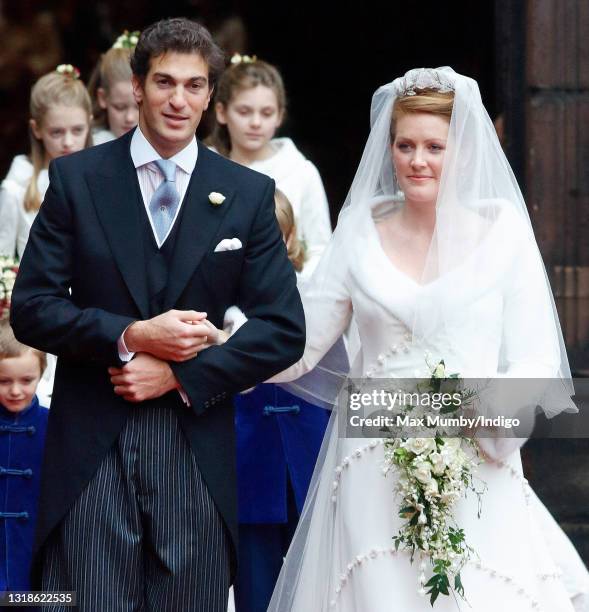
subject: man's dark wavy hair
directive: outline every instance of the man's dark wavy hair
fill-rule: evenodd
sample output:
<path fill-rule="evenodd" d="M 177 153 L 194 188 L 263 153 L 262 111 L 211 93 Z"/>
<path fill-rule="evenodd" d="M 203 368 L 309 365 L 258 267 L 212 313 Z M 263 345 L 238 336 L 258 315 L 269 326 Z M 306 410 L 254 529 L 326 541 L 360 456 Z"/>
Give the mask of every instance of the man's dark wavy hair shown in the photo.
<path fill-rule="evenodd" d="M 152 58 L 157 57 L 168 51 L 180 53 L 199 53 L 208 66 L 209 72 L 209 86 L 213 87 L 225 66 L 225 58 L 223 52 L 214 41 L 208 30 L 197 22 L 184 18 L 171 18 L 158 21 L 142 31 L 131 59 L 131 66 L 133 74 L 142 81 L 147 76 Z"/>

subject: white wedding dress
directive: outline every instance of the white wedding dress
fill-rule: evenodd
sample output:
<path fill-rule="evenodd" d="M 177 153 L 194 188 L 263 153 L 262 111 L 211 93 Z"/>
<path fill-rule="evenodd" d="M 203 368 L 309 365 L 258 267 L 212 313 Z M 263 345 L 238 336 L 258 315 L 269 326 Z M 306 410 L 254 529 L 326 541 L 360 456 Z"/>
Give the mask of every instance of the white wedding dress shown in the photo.
<path fill-rule="evenodd" d="M 523 241 L 505 239 L 505 232 L 517 232 L 518 223 L 507 216 L 492 229 L 480 248 L 493 248 L 493 258 L 479 257 L 477 261 L 493 261 L 493 270 L 478 270 L 478 274 L 487 274 L 486 292 L 474 296 L 459 280 L 473 273 L 461 267 L 423 287 L 394 266 L 383 251 L 373 220 L 366 240 L 349 246 L 347 269 L 304 301 L 307 323 L 307 345 L 303 359 L 271 381 L 290 381 L 312 368 L 347 326 L 353 311 L 361 342 L 361 352 L 353 368 L 353 376 L 375 378 L 412 377 L 425 371 L 425 350 L 446 361 L 447 371 L 466 376 L 498 376 L 501 362 L 509 364 L 501 376 L 523 376 L 550 366 L 542 361 L 554 339 L 544 334 L 542 307 L 535 311 L 536 265 L 527 269 L 528 245 Z M 395 493 L 395 471 L 383 476 L 384 448 L 380 439 L 347 439 L 338 437 L 338 420 L 334 411 L 297 532 L 268 610 L 279 612 L 417 612 L 431 609 L 429 598 L 418 595 L 419 558 L 411 565 L 408 552 L 395 551 L 392 539 L 404 522 L 397 515 L 399 501 Z M 497 458 L 480 465 L 477 475 L 487 486 L 479 519 L 477 497 L 472 493 L 457 503 L 456 522 L 465 529 L 467 543 L 479 554 L 461 572 L 467 601 L 440 595 L 433 608 L 438 611 L 515 612 L 570 612 L 581 609 L 581 599 L 589 590 L 589 576 L 577 554 L 523 477 L 519 448 L 523 441 L 486 440 L 486 450 Z M 449 349 L 443 333 L 429 338 L 426 345 L 412 343 L 410 331 L 416 307 L 434 309 L 451 294 L 457 318 L 445 333 L 460 333 L 464 309 L 486 321 L 485 312 L 502 310 L 503 317 L 491 316 L 492 326 L 481 325 L 473 352 L 468 359 Z M 526 347 L 510 345 L 510 329 L 530 330 L 530 343 Z M 500 248 L 507 244 L 518 252 Z M 429 561 L 426 579 L 431 575 Z"/>

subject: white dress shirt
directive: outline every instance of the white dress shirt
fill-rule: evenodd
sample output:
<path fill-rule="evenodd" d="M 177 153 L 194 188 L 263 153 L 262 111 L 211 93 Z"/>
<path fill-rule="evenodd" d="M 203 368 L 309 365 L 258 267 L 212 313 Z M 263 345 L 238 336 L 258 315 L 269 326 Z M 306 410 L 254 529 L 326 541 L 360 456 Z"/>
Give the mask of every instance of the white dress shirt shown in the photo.
<path fill-rule="evenodd" d="M 131 158 L 135 167 L 143 201 L 156 243 L 160 248 L 167 238 L 176 221 L 185 196 L 192 173 L 195 167 L 198 155 L 198 148 L 195 136 L 187 146 L 169 159 L 176 164 L 176 185 L 180 198 L 180 202 L 171 225 L 164 239 L 160 241 L 155 229 L 149 208 L 149 204 L 153 195 L 165 178 L 154 162 L 162 158 L 145 137 L 138 126 L 133 134 L 130 147 Z M 135 353 L 128 351 L 123 338 L 125 331 L 117 342 L 120 360 L 127 362 L 131 360 Z M 184 402 L 190 404 L 184 391 L 180 389 L 179 392 Z"/>

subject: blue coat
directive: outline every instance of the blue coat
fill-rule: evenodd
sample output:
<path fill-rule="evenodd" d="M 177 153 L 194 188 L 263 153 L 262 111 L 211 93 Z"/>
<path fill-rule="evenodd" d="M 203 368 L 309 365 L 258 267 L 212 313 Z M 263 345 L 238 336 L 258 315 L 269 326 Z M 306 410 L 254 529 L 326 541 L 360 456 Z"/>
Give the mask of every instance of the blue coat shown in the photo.
<path fill-rule="evenodd" d="M 237 470 L 239 523 L 287 523 L 287 471 L 292 484 L 297 510 L 301 512 L 322 440 L 329 418 L 329 411 L 309 403 L 272 384 L 261 384 L 251 392 L 236 396 Z"/>
<path fill-rule="evenodd" d="M 40 475 L 49 410 L 40 406 L 36 395 L 30 405 L 24 410 L 18 413 L 9 412 L 0 403 L 0 553 L 2 560 L 0 564 L 0 591 L 30 590 L 29 577 L 40 484 Z"/>

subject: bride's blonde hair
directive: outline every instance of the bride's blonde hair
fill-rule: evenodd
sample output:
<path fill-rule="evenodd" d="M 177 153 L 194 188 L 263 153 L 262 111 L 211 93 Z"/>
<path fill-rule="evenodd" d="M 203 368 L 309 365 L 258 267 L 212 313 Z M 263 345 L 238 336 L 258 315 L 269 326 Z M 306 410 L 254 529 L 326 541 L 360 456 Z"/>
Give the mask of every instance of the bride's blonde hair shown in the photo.
<path fill-rule="evenodd" d="M 391 140 L 394 140 L 396 123 L 401 117 L 411 114 L 418 113 L 428 113 L 440 116 L 450 121 L 453 107 L 454 97 L 454 91 L 443 92 L 430 88 L 424 89 L 415 89 L 413 95 L 405 95 L 396 98 L 393 105 L 390 130 L 391 134 Z"/>

